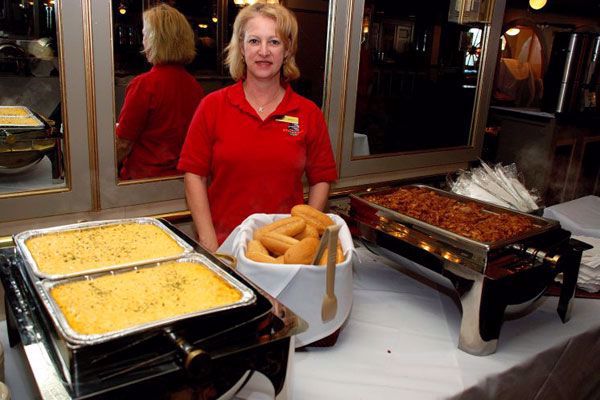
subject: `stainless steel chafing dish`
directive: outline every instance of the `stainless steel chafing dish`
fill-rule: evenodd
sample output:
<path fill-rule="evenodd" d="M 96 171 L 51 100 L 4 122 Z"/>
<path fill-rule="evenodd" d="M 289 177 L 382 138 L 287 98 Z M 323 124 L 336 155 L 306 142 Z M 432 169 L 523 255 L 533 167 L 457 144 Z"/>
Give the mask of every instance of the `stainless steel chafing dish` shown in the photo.
<path fill-rule="evenodd" d="M 244 300 L 237 304 L 219 309 L 187 315 L 93 338 L 72 337 L 47 295 L 47 289 L 55 285 L 55 281 L 41 280 L 29 272 L 28 262 L 16 248 L 0 249 L 0 275 L 6 294 L 8 335 L 11 347 L 21 343 L 43 398 L 78 399 L 88 398 L 103 394 L 123 398 L 153 398 L 192 387 L 210 393 L 216 398 L 226 393 L 249 377 L 252 371 L 261 371 L 272 383 L 276 394 L 285 395 L 289 358 L 294 348 L 292 336 L 306 330 L 306 323 L 281 304 L 257 288 L 218 258 L 205 250 L 168 223 L 160 221 L 170 230 L 194 249 L 195 253 L 187 255 L 182 260 L 201 261 L 244 293 Z M 124 269 L 152 268 L 152 264 Z M 125 269 L 92 274 L 120 273 Z M 87 279 L 83 277 L 72 277 L 67 280 Z"/>
<path fill-rule="evenodd" d="M 564 281 L 557 311 L 564 322 L 569 318 L 571 300 L 574 294 L 582 251 L 585 245 L 570 238 L 570 233 L 562 229 L 557 222 L 507 209 L 423 185 L 410 185 L 402 188 L 425 188 L 441 196 L 449 197 L 460 202 L 474 202 L 482 206 L 484 211 L 490 213 L 508 213 L 521 216 L 532 222 L 532 228 L 516 236 L 491 243 L 479 242 L 440 228 L 366 200 L 364 196 L 385 195 L 400 188 L 383 188 L 350 195 L 350 207 L 337 210 L 347 221 L 353 234 L 365 241 L 368 247 L 388 258 L 405 257 L 448 279 L 459 296 L 463 311 L 459 343 L 459 348 L 471 354 L 486 355 L 495 352 L 500 329 L 507 307 L 528 303 L 540 297 L 558 273 L 563 273 Z"/>
<path fill-rule="evenodd" d="M 97 272 L 113 270 L 117 268 L 129 267 L 137 265 L 155 262 L 159 262 L 180 257 L 193 252 L 193 247 L 170 229 L 169 229 L 160 221 L 154 218 L 141 217 L 139 218 L 133 218 L 85 222 L 48 228 L 28 230 L 15 235 L 13 239 L 18 250 L 26 263 L 27 269 L 33 280 L 42 279 L 60 279 Z M 40 236 L 50 235 L 63 232 L 76 231 L 80 231 L 130 223 L 133 224 L 146 224 L 155 226 L 160 229 L 177 243 L 181 248 L 181 253 L 174 256 L 139 259 L 141 260 L 115 265 L 102 265 L 91 268 L 84 271 L 60 274 L 48 274 L 41 271 L 38 264 L 32 255 L 27 243 L 29 239 Z"/>
<path fill-rule="evenodd" d="M 390 232 L 410 243 L 420 247 L 426 247 L 429 252 L 446 259 L 458 260 L 464 265 L 478 272 L 484 272 L 494 253 L 511 245 L 555 229 L 559 228 L 558 222 L 519 212 L 499 206 L 462 196 L 435 188 L 422 185 L 410 185 L 403 188 L 425 188 L 441 196 L 454 199 L 460 202 L 470 202 L 475 203 L 483 207 L 483 211 L 490 214 L 508 213 L 521 215 L 532 223 L 532 228 L 516 236 L 493 242 L 482 242 L 465 237 L 379 205 L 364 199 L 365 195 L 383 195 L 391 193 L 397 190 L 396 188 L 387 188 L 351 195 L 352 205 L 356 211 L 361 208 L 375 210 L 381 224 Z"/>
<path fill-rule="evenodd" d="M 60 130 L 54 128 L 54 122 L 46 119 L 24 106 L 0 106 L 0 172 L 12 173 L 21 171 L 39 162 L 44 156 L 48 156 L 52 164 L 52 179 L 62 179 L 63 172 L 61 142 L 61 135 Z"/>

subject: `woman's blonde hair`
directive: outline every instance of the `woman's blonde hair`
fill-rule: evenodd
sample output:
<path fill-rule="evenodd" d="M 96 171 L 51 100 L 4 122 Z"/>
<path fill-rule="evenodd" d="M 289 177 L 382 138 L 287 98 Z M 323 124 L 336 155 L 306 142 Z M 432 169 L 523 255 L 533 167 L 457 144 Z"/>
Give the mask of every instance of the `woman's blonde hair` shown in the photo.
<path fill-rule="evenodd" d="M 276 4 L 269 4 L 262 2 L 258 2 L 250 6 L 242 9 L 237 16 L 234 23 L 232 37 L 230 42 L 225 50 L 227 54 L 226 60 L 230 73 L 234 80 L 240 80 L 246 76 L 246 67 L 241 50 L 248 21 L 257 16 L 261 16 L 269 18 L 275 21 L 277 34 L 281 39 L 288 54 L 284 61 L 282 69 L 282 80 L 289 81 L 296 79 L 300 76 L 300 72 L 295 60 L 297 49 L 298 26 L 296 18 L 292 12 L 283 6 Z"/>
<path fill-rule="evenodd" d="M 154 65 L 159 64 L 177 63 L 178 64 L 188 64 L 192 62 L 196 54 L 194 33 L 189 23 L 183 14 L 174 8 L 168 5 L 163 3 L 147 10 L 143 14 L 144 33 L 145 37 L 143 52 L 150 63 Z"/>

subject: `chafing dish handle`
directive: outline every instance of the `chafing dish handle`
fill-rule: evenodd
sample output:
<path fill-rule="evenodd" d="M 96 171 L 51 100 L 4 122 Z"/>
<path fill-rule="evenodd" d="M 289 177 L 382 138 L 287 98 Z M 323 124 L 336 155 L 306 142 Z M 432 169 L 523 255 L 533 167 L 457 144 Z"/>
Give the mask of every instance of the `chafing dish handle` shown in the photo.
<path fill-rule="evenodd" d="M 569 248 L 565 255 L 561 256 L 558 262 L 559 266 L 559 271 L 563 271 L 563 282 L 561 288 L 557 311 L 563 323 L 568 321 L 570 318 L 572 302 L 571 301 L 574 296 L 581 262 L 582 252 L 593 247 L 585 243 L 571 238 L 568 244 Z"/>
<path fill-rule="evenodd" d="M 212 369 L 212 360 L 211 355 L 199 348 L 194 347 L 186 340 L 169 328 L 165 330 L 165 335 L 170 341 L 176 345 L 179 354 L 182 358 L 183 365 L 186 371 L 191 375 L 195 377 L 209 377 Z"/>

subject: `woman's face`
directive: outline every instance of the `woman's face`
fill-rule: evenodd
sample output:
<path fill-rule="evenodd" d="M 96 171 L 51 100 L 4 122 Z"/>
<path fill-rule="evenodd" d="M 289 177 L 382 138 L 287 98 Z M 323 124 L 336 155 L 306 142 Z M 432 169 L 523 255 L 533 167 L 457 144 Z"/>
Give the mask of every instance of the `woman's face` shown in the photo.
<path fill-rule="evenodd" d="M 244 56 L 247 68 L 247 78 L 265 80 L 278 78 L 284 59 L 288 54 L 283 42 L 276 32 L 276 22 L 269 18 L 258 15 L 254 17 L 247 22 L 242 47 L 242 53 Z"/>

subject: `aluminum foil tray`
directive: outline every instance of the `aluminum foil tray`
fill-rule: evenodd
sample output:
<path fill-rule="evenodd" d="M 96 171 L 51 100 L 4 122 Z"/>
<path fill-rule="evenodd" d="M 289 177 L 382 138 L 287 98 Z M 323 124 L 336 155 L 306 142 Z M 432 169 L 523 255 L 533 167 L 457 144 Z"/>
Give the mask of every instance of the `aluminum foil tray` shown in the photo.
<path fill-rule="evenodd" d="M 241 298 L 236 302 L 217 307 L 196 312 L 183 314 L 103 334 L 82 334 L 77 332 L 70 326 L 61 310 L 50 294 L 50 290 L 56 286 L 81 280 L 92 280 L 99 277 L 109 275 L 115 276 L 127 272 L 156 267 L 162 263 L 152 263 L 136 266 L 59 280 L 40 280 L 35 283 L 36 290 L 56 327 L 58 332 L 68 343 L 85 346 L 94 345 L 129 335 L 167 326 L 181 320 L 215 314 L 256 303 L 256 294 L 248 287 L 222 269 L 215 263 L 203 255 L 195 253 L 168 262 L 185 263 L 199 263 L 206 267 L 228 283 L 235 289 L 241 293 Z"/>
<path fill-rule="evenodd" d="M 97 221 L 89 222 L 25 231 L 14 236 L 14 241 L 18 250 L 24 259 L 29 274 L 33 281 L 40 279 L 56 280 L 98 272 L 123 268 L 154 262 L 159 262 L 177 258 L 193 252 L 192 246 L 185 241 L 179 236 L 174 233 L 158 220 L 153 218 L 132 218 L 128 219 Z M 31 252 L 26 243 L 28 239 L 39 236 L 48 235 L 70 231 L 93 229 L 112 225 L 131 224 L 151 224 L 161 229 L 181 247 L 181 253 L 177 255 L 162 257 L 142 259 L 126 263 L 111 265 L 99 265 L 86 270 L 69 273 L 59 274 L 49 274 L 41 271 Z"/>

